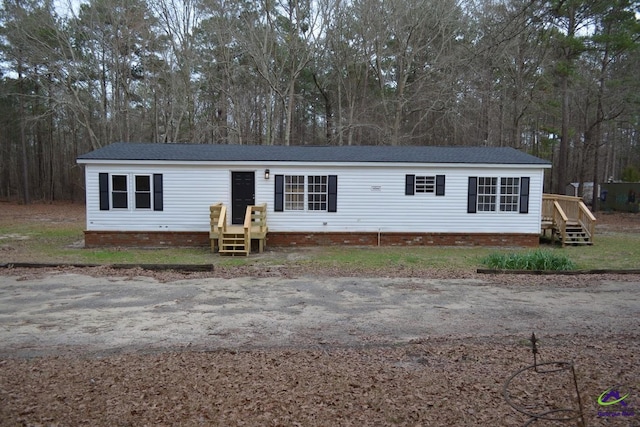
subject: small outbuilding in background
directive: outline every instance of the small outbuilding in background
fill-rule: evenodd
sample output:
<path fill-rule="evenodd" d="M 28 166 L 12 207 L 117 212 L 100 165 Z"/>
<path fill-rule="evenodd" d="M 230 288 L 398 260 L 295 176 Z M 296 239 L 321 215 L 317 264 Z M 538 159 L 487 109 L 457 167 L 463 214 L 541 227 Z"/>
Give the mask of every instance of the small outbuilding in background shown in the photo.
<path fill-rule="evenodd" d="M 605 211 L 612 211 L 631 212 L 636 213 L 640 212 L 640 182 L 626 183 L 605 183 L 601 184 L 600 198 L 601 200 L 601 209 Z"/>

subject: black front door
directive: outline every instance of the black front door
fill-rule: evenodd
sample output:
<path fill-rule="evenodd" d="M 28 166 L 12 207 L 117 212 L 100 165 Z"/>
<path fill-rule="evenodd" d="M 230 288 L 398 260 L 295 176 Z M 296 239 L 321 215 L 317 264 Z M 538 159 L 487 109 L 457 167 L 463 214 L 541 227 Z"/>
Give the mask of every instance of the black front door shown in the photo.
<path fill-rule="evenodd" d="M 232 212 L 232 224 L 243 224 L 247 206 L 255 204 L 255 172 L 232 172 L 232 204 L 231 208 Z"/>

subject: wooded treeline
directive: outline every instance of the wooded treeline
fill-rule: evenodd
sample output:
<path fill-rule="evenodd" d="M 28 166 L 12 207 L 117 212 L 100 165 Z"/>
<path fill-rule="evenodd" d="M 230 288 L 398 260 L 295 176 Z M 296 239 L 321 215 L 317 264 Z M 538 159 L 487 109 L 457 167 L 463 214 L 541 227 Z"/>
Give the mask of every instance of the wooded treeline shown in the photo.
<path fill-rule="evenodd" d="M 553 161 L 553 173 L 548 176 L 545 190 L 563 193 L 566 183 L 615 179 L 640 180 L 640 30 L 637 1 L 623 0 L 92 0 L 63 7 L 52 0 L 5 0 L 0 15 L 1 46 L 0 55 L 0 198 L 29 200 L 83 199 L 83 172 L 75 163 L 76 156 L 115 141 L 317 145 L 466 145 L 511 146 Z"/>

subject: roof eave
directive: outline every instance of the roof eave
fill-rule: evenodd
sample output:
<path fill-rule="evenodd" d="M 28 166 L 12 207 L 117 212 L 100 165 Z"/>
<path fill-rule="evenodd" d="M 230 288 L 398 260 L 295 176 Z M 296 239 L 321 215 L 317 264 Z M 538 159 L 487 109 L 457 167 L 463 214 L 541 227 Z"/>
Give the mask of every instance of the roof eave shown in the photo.
<path fill-rule="evenodd" d="M 203 160 L 161 160 L 139 159 L 87 159 L 77 158 L 77 164 L 115 164 L 126 165 L 143 164 L 166 165 L 199 165 L 222 166 L 234 164 L 246 166 L 271 166 L 279 164 L 290 166 L 320 165 L 324 166 L 347 167 L 377 167 L 383 165 L 386 167 L 434 167 L 443 166 L 455 168 L 476 167 L 510 168 L 517 167 L 532 169 L 550 169 L 552 165 L 549 163 L 503 163 L 435 162 L 395 162 L 375 161 L 360 162 L 294 161 L 274 161 L 270 160 L 258 161 L 234 160 L 219 161 Z"/>

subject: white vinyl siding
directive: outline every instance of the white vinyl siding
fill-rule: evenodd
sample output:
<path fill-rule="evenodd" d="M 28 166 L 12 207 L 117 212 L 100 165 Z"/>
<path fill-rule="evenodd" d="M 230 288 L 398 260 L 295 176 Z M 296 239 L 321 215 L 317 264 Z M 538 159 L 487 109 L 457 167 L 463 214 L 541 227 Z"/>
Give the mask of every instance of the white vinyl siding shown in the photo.
<path fill-rule="evenodd" d="M 208 230 L 208 206 L 218 201 L 222 201 L 230 208 L 230 173 L 228 169 L 216 171 L 212 171 L 208 168 L 188 167 L 181 166 L 170 167 L 146 164 L 126 165 L 109 164 L 101 165 L 92 165 L 87 164 L 85 168 L 87 192 L 87 230 L 121 231 L 189 231 Z M 112 175 L 126 175 L 128 186 L 128 209 L 99 210 L 99 186 L 98 177 L 99 173 L 109 173 L 109 183 Z M 146 199 L 149 193 L 151 208 L 136 208 L 136 191 L 135 176 L 145 176 L 150 178 L 151 187 L 149 192 L 140 188 L 138 200 Z M 154 195 L 154 174 L 162 174 L 162 191 L 160 203 L 156 203 Z M 206 206 L 207 213 L 203 215 L 201 211 Z M 158 204 L 162 204 L 162 210 L 157 210 Z M 211 200 L 207 195 L 218 196 Z M 111 203 L 111 193 L 108 199 Z"/>
<path fill-rule="evenodd" d="M 118 163 L 85 163 L 87 196 L 87 230 L 158 231 L 209 231 L 209 206 L 215 202 L 231 205 L 231 170 L 256 171 L 255 203 L 267 203 L 267 223 L 271 232 L 386 232 L 539 233 L 540 227 L 543 167 L 513 165 L 449 165 L 385 164 L 375 165 L 306 163 L 302 164 L 290 164 L 275 162 L 236 163 L 228 165 L 200 164 L 196 162 L 180 164 L 155 164 L 151 162 Z M 159 212 L 147 209 L 99 210 L 98 173 L 120 174 L 129 176 L 163 174 L 164 211 Z M 503 178 L 530 177 L 529 209 L 527 215 L 496 211 L 490 215 L 471 215 L 467 213 L 468 180 L 470 176 L 493 176 Z M 276 175 L 306 176 L 337 176 L 337 211 L 305 210 L 274 212 L 274 187 Z M 420 176 L 446 175 L 446 195 L 439 197 L 406 197 L 405 192 L 405 177 L 408 173 Z M 264 171 L 270 168 L 270 178 L 265 180 Z"/>

